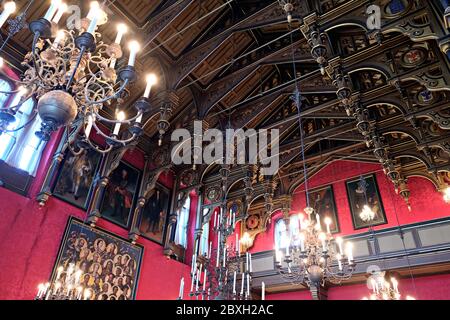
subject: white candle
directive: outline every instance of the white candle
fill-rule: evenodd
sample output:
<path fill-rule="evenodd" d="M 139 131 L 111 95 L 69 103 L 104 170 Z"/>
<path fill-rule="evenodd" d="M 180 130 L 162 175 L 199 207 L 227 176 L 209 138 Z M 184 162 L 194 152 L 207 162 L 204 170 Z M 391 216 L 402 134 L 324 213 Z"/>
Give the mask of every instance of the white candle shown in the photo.
<path fill-rule="evenodd" d="M 212 242 L 211 240 L 209 244 L 208 259 L 212 258 L 211 257 L 212 249 Z"/>
<path fill-rule="evenodd" d="M 330 218 L 328 217 L 326 218 L 324 219 L 326 220 L 324 220 L 327 227 L 327 233 L 330 234 L 331 234 L 330 226 L 332 222 Z"/>
<path fill-rule="evenodd" d="M 247 274 L 247 296 L 250 296 L 250 276 L 251 275 Z"/>
<path fill-rule="evenodd" d="M 235 238 L 236 238 L 235 242 L 236 252 L 238 251 L 238 235 L 236 232 Z"/>
<path fill-rule="evenodd" d="M 276 255 L 276 261 L 277 263 L 281 263 L 281 253 L 280 251 L 276 249 L 275 253 Z"/>
<path fill-rule="evenodd" d="M 286 249 L 286 257 L 289 257 L 290 255 L 290 249 L 289 244 L 287 244 Z"/>
<path fill-rule="evenodd" d="M 179 297 L 181 299 L 183 299 L 184 283 L 184 278 L 182 278 L 180 282 Z"/>
<path fill-rule="evenodd" d="M 16 6 L 15 2 L 11 1 L 5 3 L 3 12 L 2 13 L 0 16 L 0 28 L 3 26 L 8 19 L 11 14 L 15 12 L 16 8 Z"/>
<path fill-rule="evenodd" d="M 118 136 L 121 127 L 121 123 L 119 122 L 120 123 L 116 123 L 114 130 L 113 135 Z M 125 113 L 123 111 L 119 111 L 117 115 L 117 120 L 120 121 L 124 121 L 125 119 Z"/>
<path fill-rule="evenodd" d="M 57 24 L 58 24 L 64 13 L 67 12 L 68 7 L 67 4 L 63 3 L 61 3 L 58 8 L 58 10 L 52 21 L 53 22 Z"/>
<path fill-rule="evenodd" d="M 217 224 L 217 211 L 215 211 L 214 220 L 214 228 L 216 228 Z"/>
<path fill-rule="evenodd" d="M 92 130 L 94 120 L 93 115 L 88 115 L 88 120 L 87 125 L 85 130 L 85 134 L 86 138 L 89 138 L 90 134 Z"/>
<path fill-rule="evenodd" d="M 326 240 L 326 235 L 324 233 L 320 233 L 319 235 L 319 239 L 320 239 L 322 244 L 322 248 L 323 252 L 326 252 L 327 251 Z"/>
<path fill-rule="evenodd" d="M 65 36 L 65 34 L 63 30 L 59 30 L 57 33 L 57 35 L 52 45 L 52 49 L 56 50 L 61 42 L 62 41 L 64 40 Z"/>
<path fill-rule="evenodd" d="M 347 249 L 348 263 L 351 264 L 352 264 L 353 258 L 353 245 L 352 243 L 348 243 L 347 245 Z"/>
<path fill-rule="evenodd" d="M 245 277 L 244 273 L 242 273 L 241 282 L 241 290 L 240 295 L 243 296 L 244 292 L 244 285 Z"/>
<path fill-rule="evenodd" d="M 264 302 L 265 298 L 265 284 L 266 283 L 262 282 L 262 289 L 261 298 Z"/>
<path fill-rule="evenodd" d="M 376 283 L 374 279 L 372 277 L 371 282 L 374 295 L 376 292 Z"/>
<path fill-rule="evenodd" d="M 194 272 L 195 257 L 195 256 L 193 253 L 191 264 L 191 274 L 195 273 Z"/>
<path fill-rule="evenodd" d="M 223 268 L 227 267 L 226 266 L 226 261 L 227 247 L 224 248 L 223 257 Z"/>
<path fill-rule="evenodd" d="M 249 254 L 250 253 L 246 252 L 246 270 L 248 273 L 249 269 Z"/>
<path fill-rule="evenodd" d="M 220 260 L 219 262 L 220 258 L 220 245 L 218 242 L 217 251 L 217 255 L 216 264 L 216 268 L 220 267 L 219 266 Z M 220 235 L 220 232 L 219 233 Z"/>
<path fill-rule="evenodd" d="M 118 59 L 112 58 L 111 60 L 110 67 L 111 69 L 115 69 L 116 64 L 117 60 Z"/>
<path fill-rule="evenodd" d="M 341 261 L 342 257 L 339 253 L 337 256 L 338 263 L 338 267 L 341 272 L 343 269 L 342 263 Z"/>
<path fill-rule="evenodd" d="M 47 21 L 51 21 L 61 3 L 61 0 L 52 0 L 49 8 L 44 17 Z"/>
<path fill-rule="evenodd" d="M 321 225 L 320 218 L 319 214 L 316 214 L 317 229 L 318 230 L 320 231 L 321 229 Z"/>
<path fill-rule="evenodd" d="M 191 287 L 190 292 L 192 293 L 194 290 L 195 273 L 193 273 L 191 279 Z"/>
<path fill-rule="evenodd" d="M 206 289 L 207 272 L 206 268 L 205 267 L 203 282 L 203 291 L 207 290 Z"/>
<path fill-rule="evenodd" d="M 143 96 L 145 97 L 143 98 L 149 98 L 152 87 L 156 84 L 156 76 L 153 74 L 149 74 L 146 79 L 147 83 L 147 85 Z"/>
<path fill-rule="evenodd" d="M 138 124 L 142 123 L 143 115 L 143 113 L 141 113 L 136 119 L 136 123 L 140 123 Z"/>
<path fill-rule="evenodd" d="M 343 242 L 342 238 L 338 237 L 337 239 L 336 237 L 336 243 L 337 243 L 339 247 L 339 251 L 342 256 L 343 254 Z"/>
<path fill-rule="evenodd" d="M 118 24 L 117 29 L 118 32 L 116 37 L 115 42 L 116 44 L 120 44 L 122 40 L 124 34 L 127 32 L 128 28 L 125 24 Z"/>
<path fill-rule="evenodd" d="M 238 272 L 234 271 L 233 287 L 233 294 L 236 294 L 236 281 L 237 273 Z"/>
<path fill-rule="evenodd" d="M 301 233 L 299 237 L 300 241 L 301 251 L 304 252 L 305 252 L 305 237 L 304 233 Z"/>
<path fill-rule="evenodd" d="M 135 65 L 137 53 L 140 49 L 140 46 L 138 42 L 137 41 L 133 41 L 129 43 L 130 54 L 128 64 L 128 66 L 132 66 L 133 67 Z"/>
<path fill-rule="evenodd" d="M 250 273 L 252 273 L 252 255 L 250 252 L 249 257 L 250 269 Z"/>

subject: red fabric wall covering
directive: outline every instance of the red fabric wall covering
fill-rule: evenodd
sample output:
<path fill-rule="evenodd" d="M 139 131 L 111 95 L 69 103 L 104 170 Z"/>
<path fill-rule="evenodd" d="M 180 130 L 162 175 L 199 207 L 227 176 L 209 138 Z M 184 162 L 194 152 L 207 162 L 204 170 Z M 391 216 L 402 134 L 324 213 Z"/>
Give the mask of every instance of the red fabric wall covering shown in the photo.
<path fill-rule="evenodd" d="M 439 275 L 419 277 L 413 279 L 409 278 L 399 279 L 399 289 L 404 299 L 408 295 L 420 300 L 450 300 L 450 293 L 448 289 L 450 286 L 450 275 Z M 328 290 L 328 300 L 359 300 L 370 295 L 371 291 L 366 284 L 360 284 L 356 285 L 345 285 L 333 287 Z M 308 290 L 266 295 L 266 300 L 312 300 L 311 295 Z"/>
<path fill-rule="evenodd" d="M 0 291 L 0 299 L 33 299 L 39 283 L 44 282 L 49 278 L 53 267 L 69 216 L 73 216 L 84 219 L 85 213 L 60 200 L 51 198 L 45 208 L 40 208 L 36 202 L 4 189 L 0 189 L 0 236 L 0 281 L 2 285 Z M 137 299 L 177 299 L 179 287 L 179 279 L 184 276 L 187 282 L 189 281 L 189 267 L 176 261 L 170 260 L 163 256 L 162 249 L 160 245 L 145 239 L 139 239 L 138 243 L 143 245 L 145 249 L 141 267 L 140 279 L 138 284 Z M 105 220 L 100 220 L 98 226 L 123 237 L 127 237 L 127 231 Z"/>
<path fill-rule="evenodd" d="M 410 202 L 412 207 L 412 212 L 408 211 L 407 205 L 401 197 L 395 193 L 393 185 L 387 178 L 381 170 L 381 166 L 374 164 L 360 164 L 350 161 L 338 161 L 328 166 L 314 176 L 309 179 L 309 190 L 331 184 L 333 188 L 341 234 L 349 235 L 367 232 L 367 229 L 354 230 L 347 196 L 345 180 L 357 178 L 362 174 L 368 174 L 375 172 L 380 194 L 386 214 L 388 223 L 374 228 L 377 230 L 395 227 L 399 224 L 403 225 L 427 221 L 450 216 L 450 204 L 446 204 L 443 200 L 442 194 L 438 192 L 432 183 L 424 178 L 412 177 L 407 181 L 411 192 Z M 276 221 L 282 217 L 281 211 L 272 216 L 271 222 L 267 227 L 267 231 L 258 235 L 250 252 L 258 252 L 274 249 L 274 226 Z M 302 212 L 306 205 L 305 189 L 303 185 L 295 190 L 292 206 L 292 214 Z"/>

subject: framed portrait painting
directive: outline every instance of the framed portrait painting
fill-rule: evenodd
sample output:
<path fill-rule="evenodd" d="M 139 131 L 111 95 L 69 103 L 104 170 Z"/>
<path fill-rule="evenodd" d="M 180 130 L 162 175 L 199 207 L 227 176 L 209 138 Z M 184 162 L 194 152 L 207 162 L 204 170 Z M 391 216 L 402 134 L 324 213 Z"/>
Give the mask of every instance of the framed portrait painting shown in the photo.
<path fill-rule="evenodd" d="M 332 221 L 330 228 L 331 233 L 338 233 L 340 232 L 335 201 L 334 196 L 333 188 L 331 185 L 319 189 L 313 190 L 309 193 L 309 199 L 310 205 L 320 217 L 322 225 L 324 225 L 324 218 L 329 217 Z M 312 218 L 315 221 L 316 218 L 314 214 Z"/>
<path fill-rule="evenodd" d="M 80 285 L 84 289 L 90 290 L 90 300 L 133 300 L 135 297 L 143 251 L 143 247 L 138 245 L 134 245 L 121 238 L 101 229 L 93 228 L 72 217 L 69 220 L 54 268 L 51 281 L 55 281 L 59 274 L 58 281 L 64 283 L 66 276 L 64 272 L 58 273 L 58 268 L 63 267 L 65 271 L 71 265 L 81 270 Z"/>
<path fill-rule="evenodd" d="M 66 153 L 64 162 L 54 186 L 53 195 L 76 206 L 83 209 L 87 209 L 91 192 L 93 191 L 94 179 L 101 161 L 101 155 L 93 150 L 84 150 L 81 154 L 75 155 L 69 151 Z"/>
<path fill-rule="evenodd" d="M 103 217 L 123 227 L 128 227 L 130 218 L 138 192 L 140 175 L 140 171 L 124 162 L 120 162 L 119 166 L 112 173 L 103 199 L 101 212 Z"/>
<path fill-rule="evenodd" d="M 170 194 L 169 190 L 160 184 L 156 184 L 153 195 L 147 201 L 140 218 L 139 229 L 141 235 L 149 239 L 162 244 L 164 239 L 165 234 L 170 202 Z"/>
<path fill-rule="evenodd" d="M 369 175 L 371 176 L 360 177 L 346 182 L 347 191 L 354 229 L 356 230 L 384 224 L 388 223 L 379 192 L 375 175 Z M 366 205 L 373 211 L 374 215 L 372 220 L 368 219 L 365 215 L 361 215 Z"/>

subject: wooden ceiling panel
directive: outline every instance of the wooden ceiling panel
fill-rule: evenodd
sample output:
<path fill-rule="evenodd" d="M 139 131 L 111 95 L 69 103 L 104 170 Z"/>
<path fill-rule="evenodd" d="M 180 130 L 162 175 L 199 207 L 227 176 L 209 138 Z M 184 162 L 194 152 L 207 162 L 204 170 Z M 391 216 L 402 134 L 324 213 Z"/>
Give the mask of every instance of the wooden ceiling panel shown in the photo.
<path fill-rule="evenodd" d="M 174 57 L 179 57 L 183 50 L 187 48 L 199 35 L 205 31 L 208 27 L 220 14 L 220 10 L 217 10 L 215 13 L 211 14 L 210 13 L 222 5 L 223 5 L 224 1 L 218 0 L 203 0 L 199 1 L 193 1 L 189 8 L 181 13 L 175 20 L 175 21 L 164 29 L 156 40 L 160 43 L 164 43 L 163 47 Z M 194 25 L 188 28 L 187 27 L 195 22 L 208 14 L 210 15 Z M 183 33 L 177 34 L 185 28 L 188 29 Z"/>
<path fill-rule="evenodd" d="M 237 56 L 246 48 L 250 45 L 253 41 L 252 37 L 247 33 L 235 33 L 229 40 L 225 42 L 216 50 L 196 69 L 192 72 L 193 76 L 197 79 L 202 78 L 198 81 L 205 87 L 222 69 L 218 69 L 227 63 Z"/>
<path fill-rule="evenodd" d="M 154 11 L 163 1 L 161 0 L 118 0 L 115 4 L 129 19 L 133 21 L 135 25 L 141 27 L 147 23 L 149 17 Z"/>
<path fill-rule="evenodd" d="M 248 78 L 244 81 L 236 88 L 229 93 L 223 100 L 223 104 L 229 107 L 243 100 L 243 97 L 247 97 L 261 83 L 262 79 L 266 78 L 273 69 L 273 67 L 268 65 L 260 67 L 257 72 L 255 72 Z"/>

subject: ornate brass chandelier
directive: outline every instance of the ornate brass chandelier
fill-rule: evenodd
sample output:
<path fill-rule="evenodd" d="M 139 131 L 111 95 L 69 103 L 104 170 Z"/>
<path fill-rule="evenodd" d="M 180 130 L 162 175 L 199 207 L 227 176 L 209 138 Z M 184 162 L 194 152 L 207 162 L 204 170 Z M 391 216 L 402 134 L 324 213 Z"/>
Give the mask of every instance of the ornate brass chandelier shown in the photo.
<path fill-rule="evenodd" d="M 398 282 L 393 276 L 389 279 L 386 278 L 386 272 L 379 271 L 372 274 L 370 278 L 370 285 L 373 291 L 369 297 L 364 297 L 363 300 L 402 300 L 402 296 L 399 290 Z M 414 300 L 416 299 L 410 296 L 406 296 L 404 300 Z"/>
<path fill-rule="evenodd" d="M 305 213 L 309 216 L 306 220 L 302 214 L 299 215 L 300 231 L 296 228 L 289 228 L 298 231 L 291 232 L 286 246 L 286 250 L 283 259 L 283 253 L 280 248 L 276 248 L 276 263 L 279 274 L 287 281 L 296 284 L 303 284 L 309 287 L 317 287 L 322 286 L 327 282 L 338 284 L 345 280 L 351 278 L 355 269 L 355 262 L 353 256 L 353 247 L 351 243 L 344 244 L 342 238 L 334 238 L 330 232 L 331 218 L 325 218 L 326 232 L 322 231 L 322 224 L 317 213 L 315 222 L 312 217 L 315 211 L 311 208 L 306 208 Z"/>
<path fill-rule="evenodd" d="M 89 300 L 92 296 L 92 292 L 88 289 L 83 288 L 81 283 L 83 276 L 83 272 L 72 263 L 65 269 L 65 268 L 61 266 L 57 269 L 57 273 L 55 279 L 52 283 L 39 284 L 38 288 L 38 292 L 34 300 Z"/>
<path fill-rule="evenodd" d="M 68 7 L 59 0 L 52 0 L 50 7 L 44 17 L 30 23 L 29 28 L 33 35 L 32 50 L 26 55 L 22 65 L 25 69 L 19 81 L 12 79 L 20 88 L 22 95 L 18 105 L 0 109 L 0 134 L 16 129 L 10 129 L 21 106 L 27 99 L 34 97 L 38 102 L 35 112 L 42 120 L 41 130 L 36 133 L 42 140 L 47 141 L 52 133 L 64 126 L 72 133 L 84 133 L 80 139 L 73 139 L 78 148 L 90 147 L 99 152 L 106 153 L 118 146 L 124 146 L 136 140 L 142 133 L 142 123 L 143 115 L 150 110 L 149 96 L 152 87 L 156 82 L 156 77 L 152 75 L 147 76 L 147 86 L 143 97 L 135 103 L 136 114 L 128 119 L 123 111 L 117 110 L 114 120 L 100 114 L 102 109 L 115 101 L 120 103 L 128 87 L 138 79 L 135 67 L 136 57 L 140 46 L 135 40 L 129 43 L 129 57 L 127 65 L 118 71 L 116 67 L 118 60 L 124 56 L 121 45 L 123 37 L 127 30 L 126 26 L 122 24 L 118 25 L 116 38 L 113 44 L 106 44 L 101 39 L 102 35 L 98 31 L 98 26 L 106 23 L 108 19 L 103 7 L 96 1 L 91 2 L 89 14 L 81 20 L 79 30 L 60 29 L 58 24 Z M 14 2 L 7 2 L 0 18 L 0 23 L 4 23 L 15 8 Z M 106 147 L 99 147 L 89 138 L 93 129 L 106 140 Z M 99 122 L 114 129 L 111 134 L 105 133 L 103 128 L 99 127 Z M 128 133 L 120 134 L 123 126 L 128 126 Z M 6 93 L 14 95 L 17 91 Z"/>
<path fill-rule="evenodd" d="M 226 196 L 224 196 L 219 213 L 215 212 L 213 220 L 214 225 L 213 230 L 216 236 L 217 242 L 217 247 L 212 249 L 212 242 L 210 242 L 209 249 L 206 255 L 200 256 L 195 252 L 192 258 L 191 273 L 191 285 L 189 295 L 191 299 L 212 300 L 251 300 L 252 257 L 250 253 L 241 254 L 240 241 L 237 234 L 234 244 L 227 244 L 227 239 L 235 232 L 236 222 L 236 213 L 233 211 L 227 211 Z M 224 165 L 220 170 L 222 178 L 223 190 L 227 190 L 227 181 L 230 171 L 229 165 Z M 184 299 L 184 278 L 182 278 L 180 285 L 179 300 Z M 240 278 L 240 289 L 238 282 Z"/>

